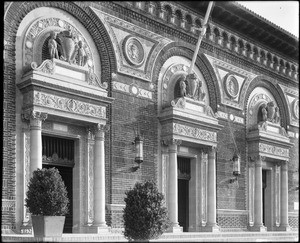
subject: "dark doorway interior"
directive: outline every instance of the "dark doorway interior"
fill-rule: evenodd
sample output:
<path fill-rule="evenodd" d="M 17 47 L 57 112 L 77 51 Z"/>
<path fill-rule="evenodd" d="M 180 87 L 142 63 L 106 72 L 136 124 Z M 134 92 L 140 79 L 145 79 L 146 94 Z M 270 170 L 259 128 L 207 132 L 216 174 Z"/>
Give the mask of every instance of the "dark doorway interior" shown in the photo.
<path fill-rule="evenodd" d="M 266 220 L 265 216 L 266 214 L 265 210 L 266 202 L 266 195 L 267 179 L 267 172 L 266 170 L 262 170 L 262 201 L 263 205 L 262 206 L 263 222 L 264 226 L 266 224 Z"/>
<path fill-rule="evenodd" d="M 178 217 L 179 225 L 183 227 L 183 232 L 187 232 L 188 231 L 189 209 L 189 182 L 188 180 L 178 179 Z"/>
<path fill-rule="evenodd" d="M 183 227 L 183 232 L 188 232 L 189 224 L 189 191 L 190 169 L 190 159 L 188 158 L 178 157 L 178 221 L 180 226 Z"/>

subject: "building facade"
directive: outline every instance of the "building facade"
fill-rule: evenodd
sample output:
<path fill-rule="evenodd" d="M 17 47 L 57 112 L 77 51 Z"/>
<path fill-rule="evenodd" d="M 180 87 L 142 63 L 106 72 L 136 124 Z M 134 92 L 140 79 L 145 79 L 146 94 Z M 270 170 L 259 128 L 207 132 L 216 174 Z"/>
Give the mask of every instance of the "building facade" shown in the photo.
<path fill-rule="evenodd" d="M 150 179 L 154 180 L 165 197 L 173 232 L 189 232 L 298 230 L 299 146 L 299 92 L 298 39 L 294 36 L 234 2 L 215 2 L 193 69 L 193 77 L 188 73 L 209 2 L 20 2 L 5 2 L 4 37 L 3 157 L 2 178 L 2 233 L 14 232 L 24 234 L 31 233 L 30 216 L 24 204 L 28 180 L 35 169 L 55 166 L 59 170 L 68 189 L 71 209 L 66 218 L 64 233 L 94 233 L 122 228 L 122 214 L 125 192 L 137 182 Z M 144 161 L 135 161 L 138 145 Z"/>

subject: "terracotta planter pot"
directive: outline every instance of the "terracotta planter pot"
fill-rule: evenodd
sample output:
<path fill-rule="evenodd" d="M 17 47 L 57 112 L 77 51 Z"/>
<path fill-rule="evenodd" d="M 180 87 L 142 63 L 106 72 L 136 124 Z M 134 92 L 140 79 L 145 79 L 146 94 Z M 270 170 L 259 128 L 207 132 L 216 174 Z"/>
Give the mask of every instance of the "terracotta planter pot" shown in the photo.
<path fill-rule="evenodd" d="M 65 220 L 65 216 L 32 216 L 32 223 L 34 235 L 34 237 L 60 237 L 62 236 Z"/>

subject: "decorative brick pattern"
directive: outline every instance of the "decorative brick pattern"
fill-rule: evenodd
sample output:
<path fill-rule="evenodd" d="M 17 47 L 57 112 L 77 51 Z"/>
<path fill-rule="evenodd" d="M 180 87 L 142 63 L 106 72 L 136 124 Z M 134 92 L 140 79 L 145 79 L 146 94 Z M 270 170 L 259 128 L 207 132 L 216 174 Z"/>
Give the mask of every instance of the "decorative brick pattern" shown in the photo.
<path fill-rule="evenodd" d="M 217 215 L 217 224 L 222 228 L 236 228 L 240 229 L 242 228 L 246 229 L 248 224 L 247 221 L 247 215 L 236 215 L 232 216 L 226 215 Z"/>
<path fill-rule="evenodd" d="M 289 216 L 289 224 L 291 228 L 295 228 L 298 229 L 299 227 L 299 217 Z"/>

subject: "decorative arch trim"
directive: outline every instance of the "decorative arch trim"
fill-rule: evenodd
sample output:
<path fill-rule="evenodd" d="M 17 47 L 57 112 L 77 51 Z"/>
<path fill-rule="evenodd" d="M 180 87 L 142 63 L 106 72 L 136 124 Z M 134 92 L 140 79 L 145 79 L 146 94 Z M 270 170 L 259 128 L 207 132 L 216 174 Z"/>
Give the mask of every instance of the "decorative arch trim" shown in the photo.
<path fill-rule="evenodd" d="M 71 2 L 13 2 L 9 7 L 6 12 L 6 17 L 5 22 L 12 23 L 4 26 L 4 32 L 5 38 L 8 44 L 6 48 L 7 49 L 15 54 L 15 49 L 14 45 L 18 28 L 23 18 L 31 11 L 37 8 L 42 7 L 50 7 L 57 8 L 63 10 L 67 12 L 75 18 L 85 27 L 92 37 L 93 40 L 100 55 L 100 60 L 102 67 L 102 82 L 106 82 L 110 84 L 111 73 L 116 71 L 116 59 L 114 53 L 113 47 L 107 32 L 103 24 L 90 8 L 82 8 L 76 4 Z"/>
<path fill-rule="evenodd" d="M 245 97 L 243 106 L 245 111 L 249 110 L 247 106 L 250 95 L 254 89 L 258 87 L 262 87 L 270 91 L 271 93 L 274 97 L 279 108 L 280 117 L 282 118 L 281 121 L 281 126 L 285 128 L 286 129 L 288 124 L 290 124 L 290 119 L 288 105 L 287 103 L 283 92 L 277 83 L 277 82 L 270 78 L 265 76 L 258 76 L 252 80 L 247 89 L 247 91 Z M 247 111 L 246 114 L 248 115 Z"/>
<path fill-rule="evenodd" d="M 197 56 L 195 64 L 201 72 L 206 82 L 209 94 L 209 101 L 210 105 L 214 112 L 218 111 L 217 110 L 217 106 L 220 102 L 220 90 L 218 86 L 217 78 L 213 70 L 213 68 L 203 53 Z M 155 67 L 153 73 L 153 79 L 156 87 L 160 88 L 159 80 L 159 76 L 161 69 L 163 65 L 167 60 L 173 56 L 181 56 L 186 58 L 190 60 L 193 55 L 193 51 L 185 45 L 178 43 L 173 42 L 165 46 L 162 51 L 158 55 L 154 64 Z M 158 95 L 158 93 L 155 94 Z M 158 97 L 155 98 L 158 99 Z"/>

